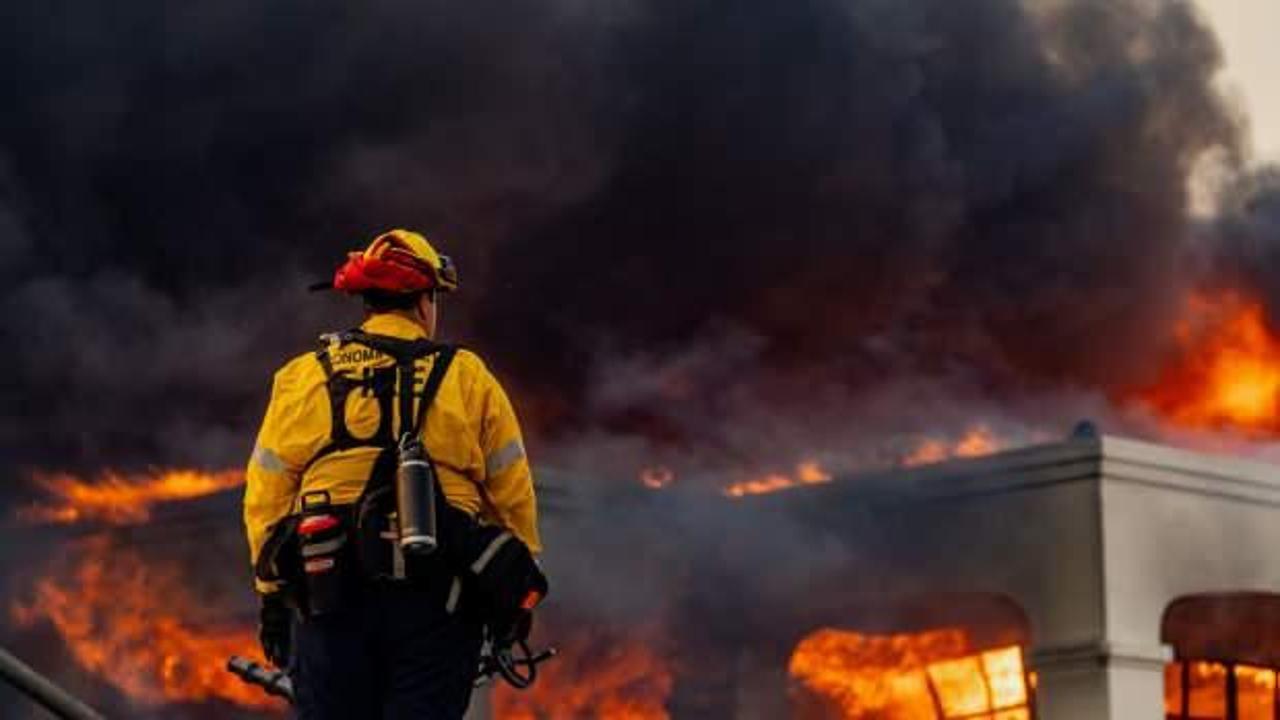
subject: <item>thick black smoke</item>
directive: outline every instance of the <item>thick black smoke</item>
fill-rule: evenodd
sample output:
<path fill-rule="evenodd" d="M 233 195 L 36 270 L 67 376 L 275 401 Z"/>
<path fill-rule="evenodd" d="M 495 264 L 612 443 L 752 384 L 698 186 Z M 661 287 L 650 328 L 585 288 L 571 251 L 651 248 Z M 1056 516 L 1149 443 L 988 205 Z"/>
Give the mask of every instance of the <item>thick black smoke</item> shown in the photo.
<path fill-rule="evenodd" d="M 84 2 L 10 4 L 0 55 L 7 91 L 0 126 L 0 268 L 6 357 L 0 453 L 12 463 L 77 467 L 109 464 L 238 462 L 250 443 L 274 366 L 311 347 L 317 332 L 355 323 L 357 313 L 303 292 L 308 282 L 330 275 L 345 251 L 361 246 L 377 231 L 399 225 L 431 230 L 467 270 L 470 297 L 483 296 L 489 254 L 499 238 L 526 232 L 532 222 L 594 185 L 603 158 L 591 95 L 609 86 L 596 79 L 597 39 L 617 19 L 539 3 L 472 5 L 389 1 L 354 7 L 342 2 L 222 3 L 183 7 L 148 1 L 113 10 Z"/>
<path fill-rule="evenodd" d="M 250 441 L 274 365 L 307 348 L 316 332 L 354 321 L 354 310 L 300 292 L 378 229 L 400 225 L 424 229 L 461 261 L 466 291 L 448 309 L 449 329 L 481 350 L 513 388 L 533 433 L 624 436 L 683 449 L 726 444 L 717 434 L 732 414 L 831 422 L 884 394 L 887 381 L 910 386 L 909 396 L 955 394 L 991 408 L 1045 386 L 1098 393 L 1133 380 L 1153 358 L 1189 275 L 1188 174 L 1205 150 L 1237 154 L 1237 122 L 1212 85 L 1221 61 L 1216 42 L 1187 2 L 870 0 L 491 3 L 283 1 L 176 6 L 152 0 L 117 5 L 11 2 L 0 38 L 6 97 L 0 121 L 0 304 L 6 353 L 0 451 L 10 467 L 238 463 Z M 840 404 L 814 408 L 815 392 Z"/>

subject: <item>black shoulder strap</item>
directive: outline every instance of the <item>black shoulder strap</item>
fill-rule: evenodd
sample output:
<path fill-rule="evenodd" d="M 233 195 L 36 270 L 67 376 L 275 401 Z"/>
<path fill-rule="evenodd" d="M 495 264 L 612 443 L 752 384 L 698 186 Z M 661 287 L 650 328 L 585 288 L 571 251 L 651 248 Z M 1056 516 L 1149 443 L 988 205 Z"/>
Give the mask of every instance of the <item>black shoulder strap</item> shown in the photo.
<path fill-rule="evenodd" d="M 424 383 L 423 390 L 420 398 L 417 419 L 411 431 L 415 434 L 420 433 L 425 426 L 426 418 L 430 406 L 433 402 L 442 384 L 444 378 L 458 350 L 457 346 L 447 345 L 442 345 L 433 361 L 432 367 Z"/>
<path fill-rule="evenodd" d="M 330 355 L 329 350 L 332 344 L 334 336 L 333 334 L 325 334 L 320 337 L 319 342 L 319 346 L 315 352 L 315 357 L 321 365 L 327 379 L 332 379 L 334 372 Z"/>

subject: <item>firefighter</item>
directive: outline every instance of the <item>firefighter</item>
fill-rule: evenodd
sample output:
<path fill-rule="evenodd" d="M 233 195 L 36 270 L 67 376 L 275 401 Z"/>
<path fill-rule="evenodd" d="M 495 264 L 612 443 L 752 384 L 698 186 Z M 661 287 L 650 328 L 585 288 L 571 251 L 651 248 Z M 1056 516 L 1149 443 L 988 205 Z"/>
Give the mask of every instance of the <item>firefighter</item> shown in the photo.
<path fill-rule="evenodd" d="M 541 550 L 530 467 L 513 407 L 499 383 L 476 354 L 435 342 L 440 297 L 458 287 L 455 267 L 421 235 L 400 228 L 378 235 L 363 252 L 352 252 L 327 286 L 364 299 L 365 318 L 359 329 L 323 336 L 318 350 L 297 356 L 275 374 L 271 398 L 247 470 L 244 517 L 261 605 L 260 640 L 269 661 L 289 669 L 296 687 L 298 717 L 308 720 L 336 718 L 461 718 L 468 704 L 485 631 L 492 643 L 509 643 L 527 636 L 532 606 L 546 594 L 546 582 L 532 556 Z M 398 444 L 417 439 L 430 461 L 440 506 L 439 552 L 409 556 L 396 540 L 397 504 L 395 488 Z"/>

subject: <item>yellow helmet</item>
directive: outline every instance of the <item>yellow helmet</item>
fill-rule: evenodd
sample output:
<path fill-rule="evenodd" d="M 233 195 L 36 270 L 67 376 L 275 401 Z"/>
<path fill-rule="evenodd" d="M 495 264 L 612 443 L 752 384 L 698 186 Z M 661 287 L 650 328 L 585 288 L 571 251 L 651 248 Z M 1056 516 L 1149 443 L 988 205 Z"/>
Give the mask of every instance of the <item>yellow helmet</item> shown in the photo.
<path fill-rule="evenodd" d="M 457 289 L 458 281 L 456 269 L 449 257 L 438 253 L 423 235 L 403 229 L 393 229 L 377 236 L 363 252 L 349 252 L 347 262 L 336 272 L 332 285 L 334 289 L 353 294 L 374 291 L 397 293 L 411 293 L 432 290 L 450 292 Z"/>

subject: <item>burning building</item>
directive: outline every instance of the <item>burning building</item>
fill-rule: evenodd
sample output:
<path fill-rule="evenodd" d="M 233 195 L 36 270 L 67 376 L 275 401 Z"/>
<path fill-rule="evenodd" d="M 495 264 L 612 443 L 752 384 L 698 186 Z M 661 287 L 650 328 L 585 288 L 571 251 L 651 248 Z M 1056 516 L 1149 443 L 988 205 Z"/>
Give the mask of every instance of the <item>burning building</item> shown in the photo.
<path fill-rule="evenodd" d="M 723 602 L 712 612 L 691 602 L 680 609 L 691 614 L 669 652 L 669 693 L 654 713 L 558 714 L 555 693 L 571 694 L 572 687 L 547 688 L 542 699 L 500 698 L 501 717 L 782 718 L 859 720 L 981 718 L 989 720 L 1134 720 L 1166 718 L 1273 719 L 1276 711 L 1280 595 L 1280 564 L 1269 550 L 1280 541 L 1280 483 L 1272 466 L 1114 437 L 1085 434 L 1059 442 L 751 496 L 749 511 L 788 516 L 851 547 L 863 548 L 844 570 L 794 578 L 794 586 L 774 589 L 792 600 L 781 604 L 740 586 L 719 590 L 743 594 Z M 709 583 L 719 579 L 714 568 L 701 568 Z"/>
<path fill-rule="evenodd" d="M 1192 630 L 1195 637 L 1216 637 L 1214 628 L 1238 627 L 1266 612 L 1267 606 L 1244 602 L 1209 604 L 1218 612 L 1189 623 L 1177 609 L 1200 599 L 1280 587 L 1280 566 L 1269 551 L 1280 529 L 1274 513 L 1280 490 L 1272 467 L 1110 437 L 1086 437 L 967 460 L 760 499 L 830 526 L 856 543 L 874 548 L 875 590 L 854 579 L 834 583 L 864 590 L 819 592 L 824 601 L 800 606 L 772 656 L 755 666 L 782 668 L 797 639 L 814 627 L 831 626 L 866 632 L 858 617 L 892 617 L 895 603 L 938 605 L 938 616 L 905 630 L 928 631 L 951 622 L 964 604 L 991 605 L 969 631 L 994 636 L 977 648 L 1017 639 L 1036 681 L 1027 683 L 1037 718 L 1158 718 L 1165 710 L 1165 676 L 1175 655 L 1185 669 L 1204 659 L 1245 666 L 1275 663 L 1257 652 L 1257 642 L 1232 646 L 1226 637 L 1208 646 L 1179 631 Z M 1225 702 L 1220 713 L 1169 706 L 1169 717 L 1259 717 L 1227 712 Z M 750 684 L 758 694 L 764 678 L 785 676 L 765 669 Z M 978 708 L 983 717 L 1005 717 L 997 707 Z M 1257 693 L 1244 679 L 1235 685 L 1238 693 Z M 833 578 L 822 578 L 812 590 L 833 585 Z M 1264 668 L 1260 685 L 1276 684 Z M 969 717 L 935 713 L 903 717 Z M 990 609 L 1005 605 L 1005 621 Z M 1216 693 L 1228 696 L 1225 680 Z"/>

